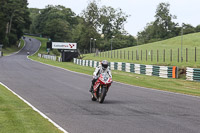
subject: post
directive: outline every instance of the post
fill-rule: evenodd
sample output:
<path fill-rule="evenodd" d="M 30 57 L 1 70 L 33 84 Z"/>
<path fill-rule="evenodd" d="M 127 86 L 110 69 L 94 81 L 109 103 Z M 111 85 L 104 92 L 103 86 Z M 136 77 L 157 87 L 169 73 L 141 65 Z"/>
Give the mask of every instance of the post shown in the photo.
<path fill-rule="evenodd" d="M 159 51 L 157 49 L 157 62 L 159 62 Z"/>
<path fill-rule="evenodd" d="M 90 38 L 90 54 L 91 52 L 91 42 L 93 39 L 94 38 Z"/>
<path fill-rule="evenodd" d="M 112 36 L 111 41 L 111 59 L 112 57 L 112 41 L 115 36 Z"/>
<path fill-rule="evenodd" d="M 137 49 L 136 52 L 136 60 L 138 60 L 137 55 Z"/>
<path fill-rule="evenodd" d="M 132 51 L 132 61 L 133 59 L 133 49 Z"/>
<path fill-rule="evenodd" d="M 120 49 L 120 59 L 122 59 L 122 53 Z"/>
<path fill-rule="evenodd" d="M 172 48 L 170 51 L 170 60 L 172 63 Z"/>
<path fill-rule="evenodd" d="M 146 62 L 147 60 L 147 56 L 148 58 L 147 53 L 147 49 L 146 52 Z"/>
<path fill-rule="evenodd" d="M 117 60 L 118 58 L 118 49 L 117 51 Z"/>
<path fill-rule="evenodd" d="M 128 51 L 128 61 L 129 59 L 129 49 Z"/>
<path fill-rule="evenodd" d="M 94 52 L 95 54 L 95 43 L 96 39 L 94 39 L 93 44 Z"/>
<path fill-rule="evenodd" d="M 197 58 L 197 50 L 195 46 L 195 63 L 197 60 L 196 56 Z"/>
<path fill-rule="evenodd" d="M 125 49 L 124 51 L 124 60 L 125 58 Z"/>
<path fill-rule="evenodd" d="M 186 62 L 188 62 L 188 49 L 186 47 Z"/>
<path fill-rule="evenodd" d="M 163 62 L 165 62 L 165 50 L 164 48 L 163 55 Z"/>
<path fill-rule="evenodd" d="M 178 49 L 178 63 L 179 61 L 179 47 Z"/>
<path fill-rule="evenodd" d="M 183 56 L 182 56 L 182 43 L 183 43 L 183 23 L 182 23 L 182 31 L 181 31 L 181 62 L 183 61 Z M 179 59 L 178 59 L 179 60 Z M 179 62 L 179 61 L 178 61 Z"/>

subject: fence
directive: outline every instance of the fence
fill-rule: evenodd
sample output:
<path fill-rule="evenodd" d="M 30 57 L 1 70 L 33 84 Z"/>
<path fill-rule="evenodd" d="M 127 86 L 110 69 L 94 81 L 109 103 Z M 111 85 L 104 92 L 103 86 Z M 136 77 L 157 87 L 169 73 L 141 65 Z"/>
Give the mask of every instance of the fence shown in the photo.
<path fill-rule="evenodd" d="M 38 53 L 38 57 L 48 59 L 55 61 L 57 61 L 62 62 L 61 57 L 56 58 L 58 57 L 54 55 L 50 55 L 42 54 Z"/>
<path fill-rule="evenodd" d="M 157 62 L 195 62 L 193 63 L 200 61 L 200 52 L 198 48 L 196 47 L 194 48 L 185 48 L 181 50 L 180 48 L 174 49 L 168 49 L 170 48 L 164 49 L 152 49 L 154 50 L 146 49 L 135 49 L 135 48 L 132 50 L 128 49 L 124 50 L 113 50 L 112 52 L 110 51 L 99 51 L 93 54 L 93 56 L 107 58 L 119 59 L 136 61 L 140 61 Z"/>
<path fill-rule="evenodd" d="M 109 65 L 112 71 L 113 70 L 118 70 L 128 72 L 139 74 L 143 74 L 151 76 L 156 76 L 164 78 L 178 78 L 178 68 L 175 66 L 170 66 L 172 67 L 166 66 L 161 66 L 147 65 L 135 64 L 131 63 L 115 62 L 110 62 Z M 99 65 L 99 62 L 97 61 L 87 60 L 83 60 L 74 58 L 74 63 L 80 65 L 84 66 L 95 67 Z"/>
<path fill-rule="evenodd" d="M 195 68 L 191 68 L 187 67 L 186 72 L 186 79 L 192 81 L 200 81 L 200 69 Z"/>

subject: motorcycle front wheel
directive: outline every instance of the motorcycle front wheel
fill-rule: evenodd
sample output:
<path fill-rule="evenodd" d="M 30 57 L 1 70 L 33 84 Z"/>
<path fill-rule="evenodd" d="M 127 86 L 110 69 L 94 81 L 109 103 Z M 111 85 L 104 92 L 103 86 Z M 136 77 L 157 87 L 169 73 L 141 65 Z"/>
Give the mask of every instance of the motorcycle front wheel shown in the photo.
<path fill-rule="evenodd" d="M 102 87 L 101 92 L 99 94 L 99 98 L 98 99 L 99 103 L 103 103 L 107 92 L 106 87 Z"/>

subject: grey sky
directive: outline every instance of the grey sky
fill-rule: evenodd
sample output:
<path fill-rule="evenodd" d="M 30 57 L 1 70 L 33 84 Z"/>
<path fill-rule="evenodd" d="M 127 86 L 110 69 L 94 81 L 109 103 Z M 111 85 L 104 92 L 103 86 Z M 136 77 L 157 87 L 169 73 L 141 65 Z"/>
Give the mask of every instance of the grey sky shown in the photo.
<path fill-rule="evenodd" d="M 128 22 L 125 25 L 125 30 L 132 35 L 136 36 L 139 31 L 143 30 L 147 23 L 154 21 L 154 17 L 157 6 L 160 2 L 166 2 L 170 3 L 170 13 L 177 16 L 177 19 L 172 21 L 178 22 L 181 26 L 182 22 L 190 24 L 194 26 L 196 26 L 200 24 L 200 9 L 199 4 L 200 6 L 200 0 L 166 0 L 168 1 L 162 0 L 101 0 L 101 5 L 111 6 L 114 8 L 120 8 L 127 14 L 132 15 L 128 18 Z M 62 5 L 68 8 L 70 8 L 77 14 L 81 14 L 82 10 L 86 8 L 88 4 L 88 0 L 28 0 L 29 6 L 27 7 L 36 8 L 45 8 L 45 6 L 49 4 L 54 5 Z"/>

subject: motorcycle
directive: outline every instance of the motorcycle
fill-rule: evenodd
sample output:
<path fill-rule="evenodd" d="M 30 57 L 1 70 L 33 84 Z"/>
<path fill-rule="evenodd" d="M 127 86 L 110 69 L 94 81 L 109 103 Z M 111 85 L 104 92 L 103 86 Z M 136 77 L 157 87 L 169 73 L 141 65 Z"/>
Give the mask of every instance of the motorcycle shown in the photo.
<path fill-rule="evenodd" d="M 93 88 L 93 90 L 95 91 L 91 92 L 92 96 L 91 100 L 94 101 L 98 100 L 100 102 L 98 103 L 103 103 L 106 95 L 110 87 L 112 82 L 112 78 L 110 77 L 108 73 L 104 73 L 100 74 L 100 75 L 94 85 Z"/>

